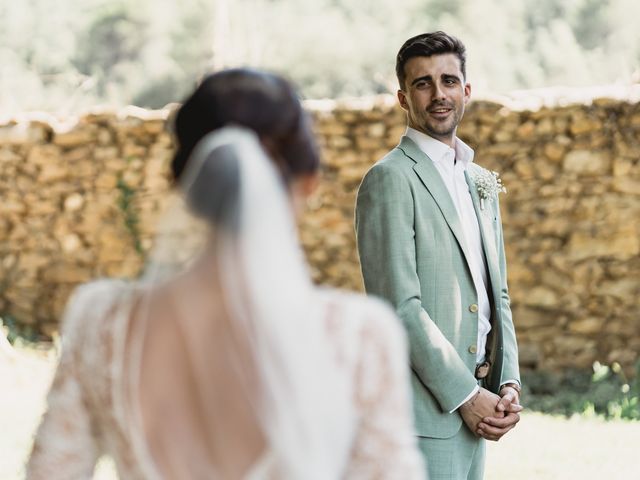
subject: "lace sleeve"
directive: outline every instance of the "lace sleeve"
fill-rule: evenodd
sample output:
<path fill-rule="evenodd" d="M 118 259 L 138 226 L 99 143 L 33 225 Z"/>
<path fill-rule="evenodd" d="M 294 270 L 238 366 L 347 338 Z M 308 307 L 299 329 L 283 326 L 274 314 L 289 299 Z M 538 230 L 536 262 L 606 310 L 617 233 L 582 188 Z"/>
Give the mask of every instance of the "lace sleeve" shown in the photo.
<path fill-rule="evenodd" d="M 421 480 L 426 478 L 426 469 L 418 449 L 413 425 L 408 366 L 408 354 L 406 342 L 397 317 L 385 306 L 380 306 L 366 319 L 360 335 L 360 352 L 356 372 L 356 386 L 355 397 L 356 405 L 362 415 L 354 449 L 346 478 L 353 479 L 384 479 Z"/>
<path fill-rule="evenodd" d="M 63 323 L 62 338 L 63 343 L 61 357 L 47 399 L 47 409 L 36 434 L 32 451 L 27 467 L 27 480 L 54 479 L 67 479 L 71 480 L 91 478 L 98 455 L 98 450 L 92 428 L 90 415 L 85 403 L 77 372 L 77 352 L 81 343 L 80 325 L 86 312 L 83 290 L 82 286 L 74 294 L 66 310 Z"/>

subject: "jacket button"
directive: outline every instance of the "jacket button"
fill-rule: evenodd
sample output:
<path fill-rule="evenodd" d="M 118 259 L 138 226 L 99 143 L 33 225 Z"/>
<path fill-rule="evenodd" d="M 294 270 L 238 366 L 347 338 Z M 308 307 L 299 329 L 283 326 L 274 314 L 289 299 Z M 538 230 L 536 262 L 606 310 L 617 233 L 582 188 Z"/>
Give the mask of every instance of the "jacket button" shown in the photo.
<path fill-rule="evenodd" d="M 474 354 L 478 353 L 477 352 L 477 346 L 475 345 L 471 345 L 468 349 L 469 353 Z"/>
<path fill-rule="evenodd" d="M 478 305 L 474 303 L 469 306 L 469 311 L 473 313 L 476 313 L 478 310 Z"/>

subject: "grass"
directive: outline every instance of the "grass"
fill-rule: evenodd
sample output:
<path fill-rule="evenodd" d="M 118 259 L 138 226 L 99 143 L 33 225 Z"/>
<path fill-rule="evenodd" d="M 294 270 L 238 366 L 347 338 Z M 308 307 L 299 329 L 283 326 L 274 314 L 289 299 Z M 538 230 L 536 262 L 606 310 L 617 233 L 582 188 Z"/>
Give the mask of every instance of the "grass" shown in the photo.
<path fill-rule="evenodd" d="M 617 420 L 606 421 L 601 418 L 588 418 L 577 415 L 571 418 L 534 413 L 526 413 L 517 427 L 498 443 L 488 443 L 487 456 L 486 480 L 516 479 L 521 480 L 609 480 L 636 479 L 640 478 L 640 456 L 637 449 L 640 444 L 640 422 Z"/>
<path fill-rule="evenodd" d="M 558 414 L 570 417 L 577 413 L 588 416 L 601 416 L 608 419 L 640 420 L 640 362 L 637 363 L 635 377 L 628 377 L 619 364 L 614 363 L 610 366 L 595 362 L 593 366 L 593 372 L 566 370 L 560 374 L 547 372 L 523 372 L 525 395 L 530 409 L 538 412 Z"/>
<path fill-rule="evenodd" d="M 611 480 L 640 478 L 640 456 L 637 449 L 640 444 L 640 423 L 621 420 L 606 420 L 597 416 L 574 415 L 570 418 L 533 412 L 523 414 L 521 423 L 500 442 L 488 444 L 486 480 L 516 479 L 521 480 L 587 480 L 604 479 Z M 11 480 L 24 478 L 23 466 L 31 447 L 32 437 L 44 408 L 46 391 L 51 380 L 56 358 L 52 350 L 18 347 L 12 351 L 0 344 L 0 479 Z M 98 467 L 95 478 L 102 480 L 113 480 L 117 478 L 110 464 L 104 462 Z"/>

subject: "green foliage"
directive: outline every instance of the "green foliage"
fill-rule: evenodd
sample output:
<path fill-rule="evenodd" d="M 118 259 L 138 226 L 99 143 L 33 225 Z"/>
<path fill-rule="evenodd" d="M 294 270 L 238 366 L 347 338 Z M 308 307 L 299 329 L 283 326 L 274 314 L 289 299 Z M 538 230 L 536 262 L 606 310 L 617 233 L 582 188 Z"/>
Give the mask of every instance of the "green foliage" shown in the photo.
<path fill-rule="evenodd" d="M 610 366 L 594 363 L 593 374 L 577 371 L 566 372 L 562 377 L 548 373 L 533 372 L 523 375 L 523 382 L 525 386 L 523 401 L 527 408 L 545 413 L 559 414 L 569 416 L 576 414 L 588 416 L 599 416 L 610 419 L 640 420 L 640 360 L 636 367 L 636 375 L 632 380 L 627 377 L 619 364 L 615 363 Z"/>
<path fill-rule="evenodd" d="M 133 103 L 146 108 L 157 109 L 164 107 L 167 103 L 167 99 L 173 99 L 177 91 L 181 93 L 188 84 L 182 78 L 172 75 L 168 75 L 154 79 L 145 87 L 135 94 L 133 99 Z"/>
<path fill-rule="evenodd" d="M 588 49 L 594 49 L 598 47 L 606 36 L 610 34 L 610 26 L 607 21 L 606 12 L 608 0 L 586 0 L 578 7 L 575 17 L 576 21 L 572 24 L 576 39 L 580 45 Z"/>
<path fill-rule="evenodd" d="M 97 79 L 97 93 L 103 97 L 107 92 L 107 88 L 110 83 L 116 83 L 125 80 L 119 77 L 126 66 L 141 61 L 141 51 L 145 42 L 145 24 L 136 18 L 122 6 L 110 8 L 94 18 L 84 33 L 79 36 L 80 40 L 73 60 L 73 64 L 81 74 L 92 76 Z"/>
<path fill-rule="evenodd" d="M 43 340 L 42 336 L 30 325 L 18 321 L 10 315 L 5 314 L 0 316 L 0 334 L 5 335 L 10 344 L 15 345 L 34 345 Z"/>
<path fill-rule="evenodd" d="M 120 195 L 118 201 L 118 205 L 122 212 L 123 213 L 125 226 L 127 230 L 130 234 L 133 240 L 135 249 L 139 255 L 143 255 L 143 250 L 138 227 L 139 219 L 133 205 L 135 194 L 135 189 L 131 188 L 122 178 L 118 178 L 117 187 L 120 192 Z"/>
<path fill-rule="evenodd" d="M 30 109 L 43 109 L 65 114 L 97 103 L 128 104 L 154 108 L 181 100 L 205 71 L 225 66 L 248 65 L 284 72 L 297 83 L 306 97 L 340 97 L 395 91 L 394 58 L 404 39 L 421 32 L 442 29 L 460 37 L 468 47 L 468 75 L 475 92 L 497 92 L 562 84 L 568 86 L 634 81 L 640 71 L 640 31 L 633 20 L 640 16 L 640 3 L 633 0 L 454 0 L 265 0 L 153 0 L 71 0 L 14 2 L 0 1 L 0 60 L 4 69 L 0 81 L 0 103 L 5 114 Z"/>

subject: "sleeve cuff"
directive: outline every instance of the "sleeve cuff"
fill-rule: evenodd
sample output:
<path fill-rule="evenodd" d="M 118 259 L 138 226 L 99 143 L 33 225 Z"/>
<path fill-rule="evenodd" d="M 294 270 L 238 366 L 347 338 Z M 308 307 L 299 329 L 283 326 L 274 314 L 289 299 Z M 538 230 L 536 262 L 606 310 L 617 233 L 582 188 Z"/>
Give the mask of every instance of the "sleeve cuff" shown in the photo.
<path fill-rule="evenodd" d="M 505 385 L 511 383 L 519 385 L 520 387 L 522 386 L 520 380 L 510 379 L 502 382 L 501 382 L 500 386 L 501 388 Z"/>
<path fill-rule="evenodd" d="M 448 413 L 452 413 L 459 409 L 462 405 L 468 401 L 479 391 L 480 387 L 476 386 L 469 394 L 465 399 L 452 410 Z"/>

